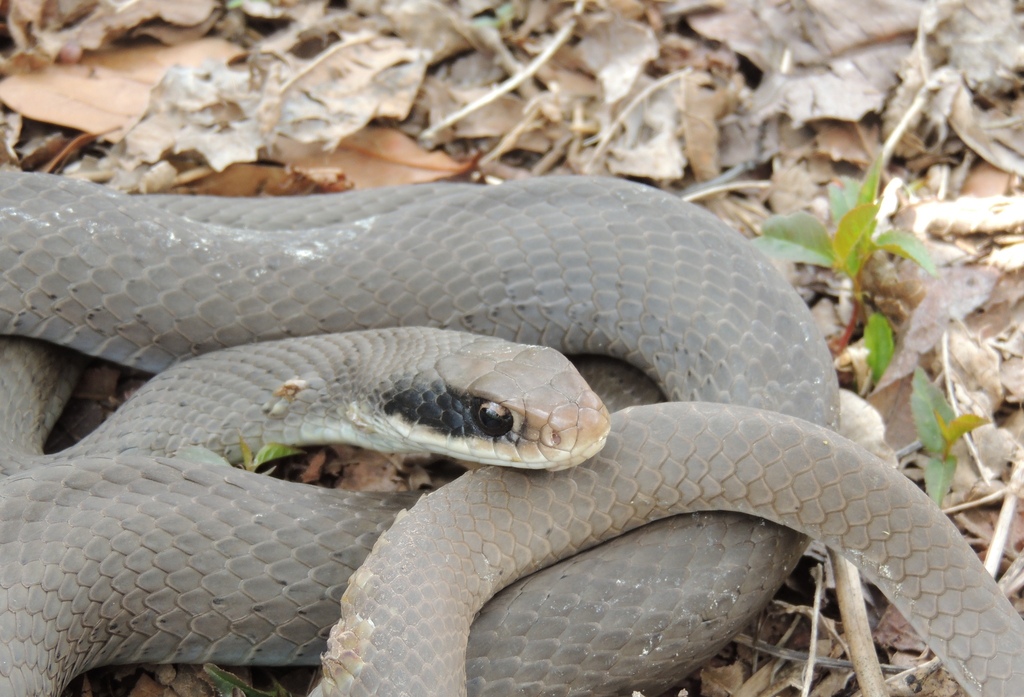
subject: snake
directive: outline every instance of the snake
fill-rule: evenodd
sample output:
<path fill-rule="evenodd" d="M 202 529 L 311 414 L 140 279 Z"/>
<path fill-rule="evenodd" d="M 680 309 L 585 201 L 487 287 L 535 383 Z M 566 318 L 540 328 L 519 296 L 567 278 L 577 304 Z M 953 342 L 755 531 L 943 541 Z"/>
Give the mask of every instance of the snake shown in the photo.
<path fill-rule="evenodd" d="M 178 458 L 102 452 L 61 459 L 14 473 L 0 483 L 0 695 L 57 695 L 73 675 L 96 665 L 145 661 L 279 664 L 316 662 L 350 574 L 355 573 L 341 607 L 346 617 L 327 644 L 326 689 L 361 694 L 565 694 L 613 694 L 668 685 L 719 647 L 765 604 L 803 548 L 798 530 L 822 539 L 857 562 L 901 610 L 971 695 L 1016 695 L 1024 675 L 1024 624 L 953 527 L 916 487 L 831 431 L 839 418 L 831 358 L 801 298 L 741 236 L 707 212 L 651 187 L 612 179 L 547 177 L 490 187 L 438 184 L 281 201 L 126 196 L 92 184 L 44 175 L 0 173 L 0 334 L 38 339 L 154 373 L 199 354 L 283 338 L 400 326 L 438 327 L 623 360 L 655 380 L 670 402 L 616 412 L 602 454 L 564 472 L 520 472 L 484 467 L 423 498 L 320 490 Z M 678 557 L 708 569 L 700 583 L 657 582 Z M 483 598 L 513 578 L 589 546 L 594 548 L 507 587 L 470 623 Z"/>

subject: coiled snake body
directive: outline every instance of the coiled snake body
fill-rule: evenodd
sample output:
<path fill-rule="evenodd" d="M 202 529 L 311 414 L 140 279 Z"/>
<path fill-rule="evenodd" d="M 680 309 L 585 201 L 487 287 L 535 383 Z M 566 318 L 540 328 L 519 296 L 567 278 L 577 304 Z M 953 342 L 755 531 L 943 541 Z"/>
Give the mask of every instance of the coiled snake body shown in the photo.
<path fill-rule="evenodd" d="M 712 217 L 655 190 L 613 180 L 543 179 L 488 188 L 429 186 L 295 202 L 130 199 L 93 186 L 42 176 L 0 174 L 0 333 L 35 337 L 155 372 L 187 355 L 273 338 L 396 325 L 442 326 L 623 359 L 655 378 L 670 399 L 719 404 L 649 406 L 618 415 L 604 455 L 572 471 L 531 475 L 486 470 L 425 501 L 441 529 L 426 556 L 451 556 L 452 535 L 497 541 L 491 550 L 527 571 L 651 519 L 688 510 L 726 508 L 776 519 L 846 550 L 898 604 L 972 694 L 1015 695 L 1024 679 L 1024 625 L 953 529 L 917 490 L 853 446 L 800 419 L 832 426 L 837 415 L 829 357 L 801 301 L 741 239 Z M 322 651 L 322 631 L 348 576 L 405 500 L 311 490 L 251 475 L 159 458 L 88 456 L 16 474 L 0 483 L 0 695 L 55 694 L 74 673 L 102 663 L 144 661 L 309 662 Z M 665 684 L 675 672 L 641 667 L 649 657 L 686 669 L 680 654 L 716 648 L 751 608 L 749 590 L 770 593 L 792 559 L 798 537 L 731 516 L 675 522 L 601 551 L 598 578 L 633 579 L 636 572 L 664 576 L 661 566 L 629 561 L 628 552 L 661 543 L 656 556 L 722 557 L 726 565 L 694 589 L 653 590 L 626 610 L 607 605 L 579 583 L 589 560 L 512 589 L 481 618 L 471 646 L 469 688 L 476 693 L 585 694 L 611 676 L 610 693 Z M 405 642 L 403 629 L 378 650 L 350 631 L 358 657 L 344 668 L 359 674 L 352 693 L 436 694 L 463 689 L 464 679 Z M 361 574 L 348 601 L 357 620 L 379 627 L 422 614 L 415 630 L 443 659 L 460 662 L 468 617 L 453 623 L 433 621 L 425 606 L 395 606 L 385 620 L 356 597 L 409 589 L 408 579 L 394 573 L 381 590 L 375 566 Z M 423 592 L 444 607 L 472 607 L 507 575 L 453 561 L 453 578 L 467 575 L 471 594 L 431 587 Z M 391 544 L 403 569 L 418 569 L 424 549 Z M 373 652 L 391 666 L 401 654 L 397 687 L 386 688 Z M 705 608 L 706 583 L 729 587 L 719 612 Z M 553 609 L 560 603 L 576 615 L 568 621 Z M 343 687 L 350 678 L 338 669 L 330 677 Z M 683 620 L 665 619 L 682 607 Z"/>

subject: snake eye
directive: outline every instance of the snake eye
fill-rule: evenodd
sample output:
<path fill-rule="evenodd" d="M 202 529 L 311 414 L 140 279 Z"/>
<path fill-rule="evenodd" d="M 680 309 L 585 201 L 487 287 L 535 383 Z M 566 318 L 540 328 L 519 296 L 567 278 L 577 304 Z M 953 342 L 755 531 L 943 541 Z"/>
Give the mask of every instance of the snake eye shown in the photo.
<path fill-rule="evenodd" d="M 475 421 L 483 433 L 491 437 L 500 437 L 510 432 L 514 424 L 513 415 L 509 409 L 497 403 L 481 400 L 476 406 L 474 412 Z"/>

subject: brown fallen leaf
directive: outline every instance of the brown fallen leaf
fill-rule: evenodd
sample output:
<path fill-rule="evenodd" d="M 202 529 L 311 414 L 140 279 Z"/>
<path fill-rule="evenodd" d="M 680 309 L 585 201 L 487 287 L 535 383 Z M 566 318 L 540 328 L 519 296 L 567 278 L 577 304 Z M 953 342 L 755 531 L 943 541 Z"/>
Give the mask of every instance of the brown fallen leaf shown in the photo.
<path fill-rule="evenodd" d="M 433 181 L 450 177 L 467 172 L 474 166 L 472 161 L 460 163 L 441 151 L 432 152 L 424 149 L 415 141 L 396 129 L 368 127 L 345 139 L 333 153 L 318 155 L 303 155 L 286 162 L 299 172 L 311 170 L 336 170 L 355 188 L 359 189 Z"/>
<path fill-rule="evenodd" d="M 896 217 L 895 225 L 922 235 L 928 234 L 946 238 L 965 235 L 1024 232 L 1024 196 L 992 196 L 987 197 L 963 197 L 947 201 L 930 200 L 905 206 Z"/>
<path fill-rule="evenodd" d="M 201 176 L 189 176 L 188 181 L 169 190 L 173 193 L 237 197 L 246 196 L 293 196 L 332 191 L 344 190 L 350 187 L 335 180 L 331 186 L 323 186 L 320 181 L 314 181 L 304 173 L 297 172 L 290 168 L 271 164 L 237 163 L 220 172 L 212 171 L 207 168 L 200 172 Z"/>
<path fill-rule="evenodd" d="M 781 112 L 799 123 L 826 118 L 855 122 L 869 112 L 877 111 L 884 106 L 887 90 L 896 83 L 899 63 L 909 50 L 921 5 L 915 0 L 872 0 L 858 3 L 824 2 L 793 7 L 742 0 L 726 0 L 715 10 L 692 15 L 688 20 L 692 28 L 701 35 L 721 42 L 751 60 L 766 75 L 753 94 L 752 110 L 764 121 Z"/>
<path fill-rule="evenodd" d="M 575 49 L 585 65 L 592 70 L 602 85 L 604 102 L 609 103 L 617 102 L 629 93 L 645 66 L 658 55 L 658 44 L 653 32 L 649 27 L 640 23 L 627 20 L 617 14 L 609 13 L 600 23 L 590 29 Z"/>
<path fill-rule="evenodd" d="M 980 306 L 988 299 L 999 277 L 999 272 L 991 267 L 948 267 L 940 270 L 940 278 L 927 280 L 925 296 L 913 312 L 902 335 L 899 339 L 895 355 L 876 389 L 879 390 L 913 372 L 921 356 L 933 348 L 946 330 L 950 319 L 960 319 Z"/>
<path fill-rule="evenodd" d="M 220 3 L 213 0 L 133 0 L 129 2 L 97 2 L 93 0 L 68 0 L 57 3 L 34 0 L 12 0 L 7 10 L 7 27 L 15 43 L 16 50 L 3 60 L 0 68 L 26 70 L 42 67 L 58 59 L 76 59 L 82 52 L 104 48 L 116 39 L 148 22 L 163 24 L 162 37 L 170 43 L 174 36 L 173 28 L 181 28 L 190 39 L 193 28 L 210 22 L 218 16 Z"/>
<path fill-rule="evenodd" d="M 240 47 L 218 38 L 209 38 L 171 47 L 144 45 L 90 54 L 74 65 L 54 65 L 37 72 L 11 76 L 0 81 L 0 99 L 10 108 L 29 118 L 103 136 L 109 142 L 119 142 L 128 128 L 144 114 L 149 103 L 150 92 L 171 66 L 197 66 L 207 59 L 228 60 L 243 53 Z"/>

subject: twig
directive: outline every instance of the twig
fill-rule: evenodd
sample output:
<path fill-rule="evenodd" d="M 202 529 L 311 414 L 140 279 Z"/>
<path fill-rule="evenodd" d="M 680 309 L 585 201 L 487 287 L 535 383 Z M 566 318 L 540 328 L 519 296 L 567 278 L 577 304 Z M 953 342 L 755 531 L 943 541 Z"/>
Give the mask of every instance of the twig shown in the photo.
<path fill-rule="evenodd" d="M 912 695 L 917 696 L 920 692 L 920 681 L 933 673 L 941 667 L 941 663 L 938 658 L 933 658 L 927 662 L 901 672 L 888 678 L 886 682 L 890 690 L 889 694 L 894 697 L 906 695 L 908 697 Z"/>
<path fill-rule="evenodd" d="M 597 140 L 597 144 L 589 159 L 583 169 L 583 174 L 589 174 L 599 159 L 605 152 L 617 130 L 636 107 L 642 103 L 655 92 L 670 83 L 692 72 L 691 68 L 687 67 L 681 70 L 663 76 L 646 87 L 618 113 L 613 121 L 602 130 Z"/>
<path fill-rule="evenodd" d="M 521 71 L 510 77 L 486 94 L 463 107 L 421 133 L 418 140 L 429 146 L 433 143 L 439 133 L 476 111 L 515 89 L 535 74 L 571 36 L 577 25 L 583 4 L 582 0 L 576 0 L 572 17 L 556 34 L 546 48 L 540 53 Z"/>
<path fill-rule="evenodd" d="M 736 165 L 711 179 L 704 181 L 698 182 L 685 188 L 679 192 L 679 197 L 684 200 L 688 201 L 693 200 L 693 196 L 699 196 L 706 189 L 733 182 L 743 174 L 753 169 L 755 163 L 748 161 Z"/>
<path fill-rule="evenodd" d="M 283 94 L 303 78 L 338 53 L 355 45 L 369 42 L 376 38 L 375 34 L 367 31 L 356 34 L 346 38 L 342 41 L 319 54 L 316 58 L 305 65 L 293 75 L 288 78 L 279 88 L 279 94 Z"/>
<path fill-rule="evenodd" d="M 520 137 L 534 122 L 534 118 L 540 109 L 541 101 L 539 97 L 529 101 L 519 122 L 505 134 L 496 146 L 489 152 L 481 158 L 477 165 L 481 166 L 489 163 L 500 157 L 513 147 Z"/>
<path fill-rule="evenodd" d="M 906 457 L 920 450 L 923 446 L 919 438 L 898 449 L 895 453 L 896 458 L 901 461 Z"/>
<path fill-rule="evenodd" d="M 813 610 L 811 618 L 808 659 L 804 669 L 801 693 L 801 697 L 808 697 L 813 680 L 813 672 L 816 665 L 816 660 L 819 618 L 824 587 L 822 565 L 817 565 L 810 571 L 815 583 L 815 590 L 813 598 Z"/>
<path fill-rule="evenodd" d="M 1004 498 L 996 528 L 985 561 L 986 569 L 995 576 L 998 572 L 998 565 L 1001 560 L 1003 551 L 1008 540 L 1009 531 L 1018 509 L 1021 492 L 1024 485 L 1024 461 L 1019 456 L 1021 451 L 1018 447 L 1008 486 L 1004 490 Z M 999 584 L 1005 593 L 1011 592 L 1004 586 L 1015 585 L 1014 593 L 1020 588 L 1021 576 L 1019 567 L 1023 556 L 1019 555 L 1010 566 L 1003 578 L 1008 582 Z M 997 534 L 1000 553 L 994 557 L 992 551 L 997 545 Z M 990 556 L 993 560 L 990 568 Z"/>
<path fill-rule="evenodd" d="M 999 490 L 980 498 L 962 503 L 942 509 L 942 512 L 947 515 L 953 514 L 987 505 L 1003 499 L 1007 494 L 1009 490 L 1005 487 L 1001 487 Z"/>
<path fill-rule="evenodd" d="M 1000 511 L 984 561 L 985 569 L 994 577 L 998 577 L 999 567 L 1002 560 L 1009 537 L 1011 527 L 1016 518 L 1018 497 L 1008 488 L 1004 490 L 1005 494 Z"/>
<path fill-rule="evenodd" d="M 863 596 L 860 575 L 856 567 L 839 554 L 830 549 L 829 553 L 835 576 L 837 598 L 844 625 L 847 646 L 862 693 L 871 697 L 886 697 L 887 693 L 871 633 Z"/>
<path fill-rule="evenodd" d="M 551 170 L 555 165 L 565 154 L 566 150 L 575 136 L 571 132 L 561 136 L 541 158 L 531 167 L 530 172 L 532 176 L 541 176 Z"/>
<path fill-rule="evenodd" d="M 1004 496 L 1000 512 L 984 561 L 985 568 L 993 577 L 997 576 L 999 568 L 1009 537 L 1010 528 L 1016 516 L 1017 496 L 1006 489 L 1008 495 Z M 941 345 L 941 354 L 946 392 L 955 416 L 959 417 L 962 411 L 956 398 L 952 377 L 949 343 L 949 331 L 943 333 Z M 976 469 L 983 477 L 982 460 L 971 434 L 967 433 L 962 437 L 975 464 Z"/>
<path fill-rule="evenodd" d="M 755 639 L 745 634 L 740 634 L 733 638 L 733 642 L 773 657 L 793 662 L 805 662 L 809 659 L 807 652 L 785 648 L 760 640 Z M 821 656 L 816 659 L 816 666 L 832 670 L 853 670 L 853 663 L 847 660 Z M 905 668 L 889 664 L 881 664 L 881 669 L 884 673 L 895 674 L 903 672 Z"/>
<path fill-rule="evenodd" d="M 698 190 L 680 197 L 682 201 L 692 202 L 699 201 L 721 193 L 726 193 L 739 190 L 764 189 L 772 188 L 773 184 L 769 181 L 755 180 L 742 180 L 734 182 L 720 184 L 709 187 L 703 187 Z"/>
<path fill-rule="evenodd" d="M 963 413 L 956 396 L 952 378 L 951 364 L 949 354 L 949 331 L 943 333 L 941 344 L 941 355 L 943 370 L 944 383 L 947 395 L 955 417 L 959 417 Z M 977 472 L 984 477 L 984 472 L 982 468 L 982 460 L 972 437 L 968 432 L 963 437 L 966 446 L 972 458 Z"/>

